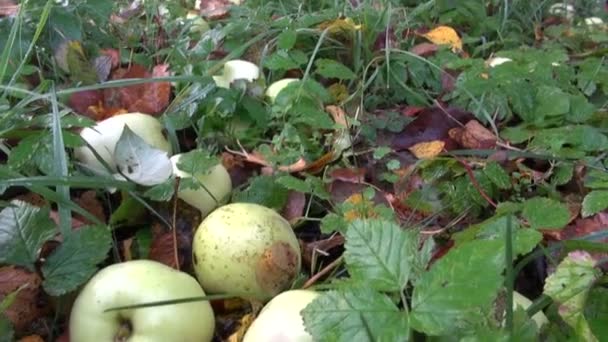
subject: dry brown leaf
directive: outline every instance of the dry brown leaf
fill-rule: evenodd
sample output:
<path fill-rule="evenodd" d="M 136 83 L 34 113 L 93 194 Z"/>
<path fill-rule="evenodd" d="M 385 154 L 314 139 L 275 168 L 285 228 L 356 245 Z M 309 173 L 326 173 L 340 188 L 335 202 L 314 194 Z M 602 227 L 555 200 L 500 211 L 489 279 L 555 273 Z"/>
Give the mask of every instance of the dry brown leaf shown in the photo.
<path fill-rule="evenodd" d="M 452 139 L 465 148 L 474 149 L 489 149 L 495 147 L 497 139 L 495 135 L 476 120 L 472 120 L 466 123 L 464 128 L 457 127 L 450 130 L 449 135 Z"/>
<path fill-rule="evenodd" d="M 92 190 L 84 191 L 78 198 L 74 199 L 77 204 L 102 222 L 106 222 L 106 216 L 101 201 L 97 197 L 97 193 Z M 74 215 L 79 219 L 85 222 L 92 223 L 85 218 L 77 214 Z"/>
<path fill-rule="evenodd" d="M 19 342 L 44 342 L 44 340 L 41 336 L 37 335 L 28 335 L 30 336 L 26 336 L 19 339 Z"/>
<path fill-rule="evenodd" d="M 349 168 L 338 168 L 340 169 L 335 169 L 331 171 L 330 176 L 333 180 L 337 180 L 354 183 L 359 183 L 363 182 L 366 174 L 366 170 L 362 168 L 355 168 L 357 169 Z"/>
<path fill-rule="evenodd" d="M 15 16 L 18 14 L 19 10 L 19 6 L 15 1 L 11 0 L 0 0 L 0 17 L 8 16 L 9 17 Z"/>
<path fill-rule="evenodd" d="M 38 275 L 23 269 L 12 266 L 0 267 L 0 301 L 23 285 L 28 284 L 17 295 L 13 303 L 4 313 L 11 322 L 17 332 L 27 329 L 32 322 L 48 313 L 50 308 L 48 303 L 41 288 L 42 281 Z"/>
<path fill-rule="evenodd" d="M 412 152 L 416 158 L 421 159 L 430 159 L 435 157 L 440 154 L 443 150 L 445 146 L 445 142 L 440 140 L 434 140 L 436 141 L 424 142 L 418 143 L 409 148 L 410 152 Z"/>
<path fill-rule="evenodd" d="M 439 47 L 435 44 L 431 43 L 424 42 L 426 43 L 421 43 L 414 46 L 410 49 L 410 52 L 423 57 L 427 57 L 435 54 Z"/>
<path fill-rule="evenodd" d="M 216 20 L 224 18 L 228 16 L 229 12 L 229 7 L 233 5 L 232 1 L 226 0 L 202 0 L 200 3 L 200 14 L 205 18 L 211 20 Z"/>
<path fill-rule="evenodd" d="M 288 196 L 287 202 L 284 207 L 281 214 L 288 221 L 293 225 L 304 215 L 304 211 L 306 204 L 306 198 L 305 194 L 300 192 L 294 191 L 289 191 Z"/>
<path fill-rule="evenodd" d="M 248 329 L 253 322 L 255 318 L 255 317 L 252 313 L 248 313 L 240 318 L 239 323 L 238 329 L 228 337 L 226 341 L 231 342 L 238 342 L 242 341 L 243 338 Z"/>
<path fill-rule="evenodd" d="M 449 45 L 454 52 L 461 52 L 463 47 L 462 41 L 459 36 L 457 32 L 451 27 L 447 26 L 438 26 L 430 31 L 421 35 L 426 38 L 433 43 L 439 45 Z"/>

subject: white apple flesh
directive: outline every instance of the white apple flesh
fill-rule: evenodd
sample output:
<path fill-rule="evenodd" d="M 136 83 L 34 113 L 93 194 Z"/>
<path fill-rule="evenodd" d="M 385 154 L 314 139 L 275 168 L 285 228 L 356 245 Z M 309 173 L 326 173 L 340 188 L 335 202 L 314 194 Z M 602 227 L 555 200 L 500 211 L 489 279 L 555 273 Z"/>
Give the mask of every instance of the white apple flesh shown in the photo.
<path fill-rule="evenodd" d="M 99 122 L 94 127 L 82 129 L 80 135 L 97 153 L 111 169 L 112 172 L 116 172 L 116 165 L 113 157 L 116 145 L 122 134 L 124 127 L 128 126 L 131 130 L 148 144 L 171 155 L 172 149 L 170 144 L 163 132 L 163 127 L 159 120 L 152 116 L 147 114 L 137 113 L 129 113 L 114 116 Z M 75 157 L 87 167 L 95 171 L 103 173 L 107 171 L 88 146 L 82 146 L 74 150 Z"/>
<path fill-rule="evenodd" d="M 292 290 L 281 293 L 266 304 L 255 320 L 248 329 L 244 337 L 243 342 L 271 342 L 275 341 L 288 342 L 312 342 L 313 338 L 305 329 L 304 323 L 301 315 L 301 311 L 316 298 L 320 295 L 317 292 L 308 290 Z"/>
<path fill-rule="evenodd" d="M 231 203 L 215 210 L 205 218 L 196 231 L 193 241 L 193 262 L 196 275 L 206 292 L 226 294 L 259 301 L 266 301 L 291 286 L 301 268 L 301 254 L 298 241 L 289 223 L 275 211 L 260 205 L 249 203 Z"/>
<path fill-rule="evenodd" d="M 178 192 L 178 197 L 188 204 L 198 209 L 201 213 L 201 217 L 205 217 L 214 209 L 225 202 L 232 190 L 232 183 L 229 173 L 223 165 L 219 164 L 212 168 L 206 173 L 198 173 L 194 175 L 200 186 L 198 189 L 183 189 Z M 181 178 L 186 178 L 193 177 L 192 175 L 179 169 L 177 165 L 182 155 L 178 154 L 170 158 L 173 165 L 173 174 Z"/>
<path fill-rule="evenodd" d="M 71 311 L 69 333 L 71 342 L 111 342 L 118 341 L 141 342 L 192 341 L 211 341 L 214 333 L 215 320 L 211 305 L 206 301 L 200 301 L 151 307 L 104 312 L 105 310 L 116 307 L 175 299 L 206 296 L 196 280 L 191 276 L 154 261 L 146 260 L 135 260 L 112 265 L 101 270 L 88 282 L 78 296 Z"/>

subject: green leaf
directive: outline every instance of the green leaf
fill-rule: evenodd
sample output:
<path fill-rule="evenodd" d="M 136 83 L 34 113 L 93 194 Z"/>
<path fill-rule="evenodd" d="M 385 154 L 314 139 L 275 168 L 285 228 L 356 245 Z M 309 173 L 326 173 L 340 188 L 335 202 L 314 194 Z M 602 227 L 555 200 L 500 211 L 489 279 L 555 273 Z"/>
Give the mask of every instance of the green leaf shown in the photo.
<path fill-rule="evenodd" d="M 600 287 L 597 287 L 592 289 L 588 296 L 588 298 L 584 310 L 584 316 L 587 321 L 592 332 L 599 341 L 604 341 L 608 340 L 608 289 Z"/>
<path fill-rule="evenodd" d="M 346 220 L 345 220 L 343 216 L 336 215 L 335 213 L 329 213 L 322 218 L 321 223 L 320 229 L 323 234 L 331 234 L 335 232 L 340 232 L 342 233 L 346 231 L 348 224 Z"/>
<path fill-rule="evenodd" d="M 356 220 L 350 224 L 346 233 L 346 239 L 344 256 L 348 271 L 353 279 L 368 283 L 370 287 L 382 291 L 402 291 L 408 282 L 411 265 L 416 254 L 419 241 L 416 233 L 412 230 L 405 231 L 397 224 L 389 221 L 374 219 L 372 220 Z"/>
<path fill-rule="evenodd" d="M 523 217 L 528 221 L 533 228 L 540 229 L 561 229 L 568 223 L 570 215 L 566 205 L 558 201 L 549 198 L 539 197 L 535 197 L 524 202 L 524 205 L 522 213 Z"/>
<path fill-rule="evenodd" d="M 559 88 L 547 86 L 542 86 L 537 89 L 536 97 L 537 101 L 535 109 L 536 116 L 535 121 L 538 121 L 540 118 L 548 116 L 555 116 L 568 113 L 570 109 L 570 97 Z"/>
<path fill-rule="evenodd" d="M 602 211 L 608 208 L 608 190 L 593 190 L 585 196 L 582 205 L 581 213 L 583 217 L 587 217 L 593 215 Z"/>
<path fill-rule="evenodd" d="M 44 276 L 43 286 L 48 294 L 55 296 L 59 296 L 76 289 L 80 285 L 87 281 L 97 270 L 96 266 L 106 258 L 112 242 L 111 233 L 106 227 L 100 226 L 88 226 L 75 231 L 63 240 L 64 241 L 48 258 L 42 268 L 42 272 Z"/>
<path fill-rule="evenodd" d="M 317 341 L 355 341 L 360 342 L 371 341 L 408 341 L 410 334 L 409 330 L 407 312 L 399 310 L 389 297 L 366 288 L 339 291 L 329 291 L 322 294 L 311 303 L 301 312 L 306 328 Z"/>
<path fill-rule="evenodd" d="M 414 289 L 410 317 L 412 327 L 421 332 L 431 335 L 443 335 L 459 333 L 483 322 L 490 314 L 492 303 L 503 283 L 504 255 L 504 240 L 480 240 L 466 243 L 452 250 L 434 264 L 429 271 L 423 274 Z"/>
<path fill-rule="evenodd" d="M 278 177 L 276 181 L 283 186 L 289 190 L 293 190 L 304 193 L 310 193 L 311 189 L 310 185 L 303 180 L 302 180 L 290 175 L 283 175 L 285 176 Z"/>
<path fill-rule="evenodd" d="M 8 318 L 3 315 L 0 315 L 0 342 L 10 342 L 15 341 L 14 334 L 14 330 L 11 322 Z"/>
<path fill-rule="evenodd" d="M 316 69 L 316 73 L 326 78 L 335 78 L 343 80 L 351 80 L 356 78 L 356 74 L 349 68 L 343 64 L 332 59 L 317 59 L 315 62 Z"/>
<path fill-rule="evenodd" d="M 572 164 L 559 164 L 554 170 L 553 174 L 551 178 L 551 183 L 557 186 L 566 184 L 572 179 L 574 168 Z"/>
<path fill-rule="evenodd" d="M 149 188 L 144 192 L 143 196 L 155 201 L 164 202 L 169 201 L 173 197 L 175 190 L 175 178 L 172 177 L 159 184 L 153 186 Z M 180 188 L 182 182 L 180 180 Z"/>
<path fill-rule="evenodd" d="M 31 271 L 35 270 L 34 264 L 38 258 L 38 253 L 44 242 L 50 239 L 57 233 L 55 225 L 49 216 L 49 207 L 39 208 L 22 201 L 14 200 L 9 207 L 3 209 L 0 213 L 0 263 L 16 265 L 24 267 Z"/>
<path fill-rule="evenodd" d="M 290 50 L 295 44 L 297 39 L 297 35 L 296 31 L 290 29 L 286 29 L 277 36 L 277 47 L 280 49 Z"/>
<path fill-rule="evenodd" d="M 275 177 L 269 176 L 258 176 L 253 179 L 247 189 L 241 192 L 236 193 L 234 197 L 234 202 L 240 202 L 255 203 L 266 206 L 273 209 L 280 210 L 286 203 L 288 196 L 288 189 L 276 182 Z"/>
<path fill-rule="evenodd" d="M 546 280 L 544 288 L 544 293 L 553 299 L 559 306 L 558 313 L 566 323 L 576 330 L 583 340 L 590 341 L 592 334 L 587 322 L 584 317 L 583 312 L 584 306 L 587 299 L 589 291 L 602 274 L 595 266 L 595 262 L 589 253 L 577 251 L 569 253 L 567 257 L 558 265 L 554 273 L 549 276 Z"/>
<path fill-rule="evenodd" d="M 173 174 L 173 167 L 168 155 L 166 152 L 151 146 L 131 130 L 128 125 L 125 125 L 121 135 L 115 147 L 114 154 L 114 160 L 119 171 L 130 180 L 138 184 L 149 186 L 157 185 L 167 180 Z"/>
<path fill-rule="evenodd" d="M 511 189 L 511 182 L 509 176 L 499 164 L 495 162 L 489 162 L 483 170 L 485 174 L 498 188 L 503 189 Z"/>
<path fill-rule="evenodd" d="M 210 152 L 199 149 L 197 149 L 181 154 L 177 163 L 178 168 L 182 171 L 188 173 L 192 175 L 197 174 L 205 174 L 214 167 L 218 165 L 220 161 L 218 157 L 211 154 Z"/>
<path fill-rule="evenodd" d="M 608 172 L 603 171 L 594 169 L 590 169 L 586 174 L 584 180 L 584 186 L 591 189 L 604 189 L 608 188 Z"/>
<path fill-rule="evenodd" d="M 381 159 L 388 154 L 392 152 L 392 150 L 390 147 L 384 146 L 380 146 L 376 148 L 375 148 L 373 152 L 373 158 L 377 160 Z"/>

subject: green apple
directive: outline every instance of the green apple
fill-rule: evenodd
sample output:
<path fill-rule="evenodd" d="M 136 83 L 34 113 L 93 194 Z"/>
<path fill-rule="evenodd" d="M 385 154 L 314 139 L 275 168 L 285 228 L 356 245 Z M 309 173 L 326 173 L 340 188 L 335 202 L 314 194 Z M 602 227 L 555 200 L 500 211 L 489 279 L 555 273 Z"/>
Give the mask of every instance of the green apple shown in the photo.
<path fill-rule="evenodd" d="M 255 320 L 248 329 L 244 337 L 243 342 L 262 342 L 271 341 L 294 342 L 312 342 L 313 338 L 305 329 L 303 320 L 300 312 L 320 294 L 316 292 L 308 290 L 292 290 L 281 293 L 266 304 Z"/>
<path fill-rule="evenodd" d="M 268 97 L 272 104 L 272 102 L 274 102 L 279 93 L 288 85 L 293 82 L 298 81 L 299 81 L 299 79 L 293 78 L 286 78 L 278 81 L 274 82 L 266 89 L 265 96 Z"/>
<path fill-rule="evenodd" d="M 260 77 L 260 71 L 258 66 L 248 61 L 242 60 L 232 60 L 225 63 L 223 67 L 223 73 L 218 76 L 213 76 L 214 81 L 218 87 L 226 88 L 230 88 L 231 83 L 237 80 L 242 79 L 246 80 L 249 82 L 256 80 Z"/>
<path fill-rule="evenodd" d="M 103 342 L 126 341 L 134 342 L 199 341 L 211 341 L 214 333 L 215 317 L 208 301 L 199 301 L 134 309 L 127 309 L 105 312 L 105 310 L 116 307 L 175 299 L 206 296 L 196 280 L 191 276 L 154 261 L 146 260 L 135 260 L 112 265 L 101 270 L 88 282 L 79 294 L 72 308 L 69 325 L 70 342 Z"/>
<path fill-rule="evenodd" d="M 231 203 L 215 210 L 205 218 L 196 231 L 193 241 L 193 260 L 196 276 L 206 292 L 232 295 L 259 301 L 266 301 L 291 286 L 301 268 L 301 254 L 298 241 L 289 223 L 274 210 L 260 205 L 249 203 Z"/>
<path fill-rule="evenodd" d="M 124 127 L 128 126 L 131 130 L 148 144 L 158 149 L 166 152 L 170 155 L 172 151 L 171 145 L 166 137 L 164 133 L 164 128 L 160 121 L 151 115 L 139 113 L 128 113 L 113 116 L 97 123 L 94 127 L 86 128 L 81 131 L 80 135 L 99 155 L 110 167 L 112 171 L 116 172 L 116 164 L 113 157 L 116 145 L 122 134 Z M 88 146 L 76 148 L 74 152 L 75 157 L 87 167 L 95 171 L 104 173 L 106 170 L 101 162 L 97 160 L 95 155 Z"/>
<path fill-rule="evenodd" d="M 232 184 L 230 176 L 226 169 L 223 165 L 218 164 L 206 173 L 197 173 L 194 176 L 201 186 L 197 189 L 183 189 L 178 192 L 178 197 L 190 205 L 198 209 L 201 213 L 201 217 L 205 217 L 214 209 L 219 205 L 225 202 L 232 190 Z M 173 174 L 181 178 L 186 178 L 193 177 L 192 175 L 179 169 L 177 165 L 182 155 L 178 154 L 170 158 L 173 166 Z"/>

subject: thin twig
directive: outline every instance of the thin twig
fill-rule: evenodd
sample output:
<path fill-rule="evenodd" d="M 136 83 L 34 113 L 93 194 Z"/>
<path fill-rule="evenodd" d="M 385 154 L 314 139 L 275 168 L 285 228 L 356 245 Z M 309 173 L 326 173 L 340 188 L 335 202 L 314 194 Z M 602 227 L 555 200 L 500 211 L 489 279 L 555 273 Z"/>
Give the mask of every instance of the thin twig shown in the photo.
<path fill-rule="evenodd" d="M 314 275 L 308 280 L 306 281 L 302 287 L 302 289 L 305 289 L 313 285 L 322 277 L 328 273 L 342 262 L 343 257 L 342 256 L 336 259 L 326 266 L 320 271 Z"/>
<path fill-rule="evenodd" d="M 481 187 L 477 181 L 470 166 L 465 160 L 461 159 L 456 156 L 452 155 L 458 162 L 462 164 L 466 171 L 471 181 L 471 182 L 478 192 L 487 202 L 495 208 L 497 208 L 497 204 L 489 197 Z"/>

